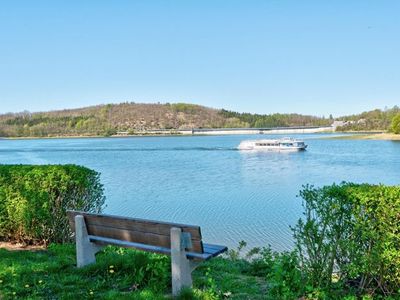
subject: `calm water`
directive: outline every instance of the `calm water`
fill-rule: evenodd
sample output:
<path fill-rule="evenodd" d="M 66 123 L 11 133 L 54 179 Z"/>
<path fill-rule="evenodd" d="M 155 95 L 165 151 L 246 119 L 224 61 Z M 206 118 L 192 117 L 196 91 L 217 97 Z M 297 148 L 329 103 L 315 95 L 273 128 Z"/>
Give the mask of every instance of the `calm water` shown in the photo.
<path fill-rule="evenodd" d="M 236 246 L 240 240 L 246 240 L 250 246 L 260 246 L 270 244 L 277 250 L 289 249 L 292 245 L 291 232 L 288 225 L 293 225 L 301 215 L 301 199 L 296 197 L 303 184 L 310 183 L 318 186 L 343 181 L 394 184 L 400 184 L 400 143 L 388 141 L 346 140 L 335 140 L 319 139 L 320 135 L 296 135 L 305 139 L 309 147 L 307 151 L 298 153 L 243 153 L 234 149 L 242 139 L 259 137 L 254 136 L 158 137 L 107 139 L 0 140 L 0 163 L 27 163 L 31 164 L 68 163 L 80 164 L 101 172 L 107 199 L 105 212 L 120 215 L 201 225 L 205 241 L 224 244 L 231 247 Z"/>

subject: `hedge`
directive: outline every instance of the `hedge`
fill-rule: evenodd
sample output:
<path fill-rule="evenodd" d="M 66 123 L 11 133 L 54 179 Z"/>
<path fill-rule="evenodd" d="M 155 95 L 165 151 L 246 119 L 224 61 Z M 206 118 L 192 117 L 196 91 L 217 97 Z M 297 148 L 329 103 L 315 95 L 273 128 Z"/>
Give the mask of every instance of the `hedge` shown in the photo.
<path fill-rule="evenodd" d="M 308 276 L 310 285 L 329 289 L 333 282 L 332 274 L 340 282 L 346 286 L 352 286 L 359 293 L 378 294 L 388 297 L 400 297 L 400 186 L 393 186 L 362 184 L 343 183 L 317 188 L 306 185 L 299 195 L 303 198 L 304 216 L 293 229 L 302 264 L 302 268 Z"/>
<path fill-rule="evenodd" d="M 101 212 L 105 201 L 103 194 L 103 186 L 100 182 L 100 174 L 95 171 L 82 166 L 72 165 L 0 165 L 0 241 L 21 242 L 27 244 L 46 244 L 50 242 L 65 242 L 70 240 L 72 236 L 66 215 L 66 209 L 82 210 L 92 212 Z"/>

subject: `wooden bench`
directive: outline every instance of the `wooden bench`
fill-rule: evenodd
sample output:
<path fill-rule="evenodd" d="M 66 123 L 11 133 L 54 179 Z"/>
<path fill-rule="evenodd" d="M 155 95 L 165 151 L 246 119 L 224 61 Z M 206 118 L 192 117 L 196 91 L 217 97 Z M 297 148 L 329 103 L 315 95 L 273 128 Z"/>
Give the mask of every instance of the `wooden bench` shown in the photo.
<path fill-rule="evenodd" d="M 77 267 L 81 267 L 95 262 L 95 255 L 103 246 L 112 245 L 171 255 L 172 285 L 172 291 L 174 296 L 178 295 L 180 291 L 183 287 L 192 287 L 192 278 L 191 273 L 201 261 L 207 260 L 220 254 L 226 251 L 227 247 L 218 245 L 204 244 L 202 241 L 201 231 L 199 226 L 172 223 L 100 214 L 95 214 L 77 211 L 67 211 L 68 216 L 71 228 L 75 232 L 76 244 Z"/>

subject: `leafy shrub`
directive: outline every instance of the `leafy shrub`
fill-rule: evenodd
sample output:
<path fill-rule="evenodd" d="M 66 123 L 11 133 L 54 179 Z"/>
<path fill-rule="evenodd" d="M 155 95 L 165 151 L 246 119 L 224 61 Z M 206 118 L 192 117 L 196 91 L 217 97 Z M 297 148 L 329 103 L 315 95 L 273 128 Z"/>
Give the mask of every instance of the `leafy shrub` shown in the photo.
<path fill-rule="evenodd" d="M 296 251 L 286 252 L 277 252 L 272 250 L 270 246 L 260 248 L 256 247 L 251 249 L 245 253 L 245 249 L 247 245 L 246 241 L 241 241 L 236 249 L 230 249 L 227 255 L 229 261 L 239 267 L 242 274 L 253 276 L 264 279 L 268 286 L 268 290 L 266 295 L 266 299 L 296 299 L 300 297 L 305 293 L 306 279 L 301 269 L 298 255 Z"/>
<path fill-rule="evenodd" d="M 189 114 L 194 114 L 199 111 L 201 107 L 199 105 L 183 103 L 174 103 L 172 104 L 171 105 L 172 109 L 177 112 L 181 112 Z"/>
<path fill-rule="evenodd" d="M 392 119 L 391 126 L 391 131 L 396 134 L 400 134 L 400 113 L 399 113 Z"/>
<path fill-rule="evenodd" d="M 315 288 L 321 288 L 329 291 L 332 287 L 332 275 L 337 274 L 338 283 L 349 288 L 354 288 L 360 295 L 367 293 L 388 296 L 398 295 L 400 288 L 400 186 L 390 186 L 361 184 L 343 183 L 341 184 L 316 188 L 306 185 L 300 194 L 304 200 L 303 204 L 305 220 L 300 220 L 294 229 L 293 228 L 302 267 L 308 276 L 309 283 Z"/>
<path fill-rule="evenodd" d="M 25 165 L 0 165 L 0 240 L 13 241 L 28 243 L 64 242 L 69 240 L 71 235 L 66 214 L 66 209 L 82 210 L 92 212 L 100 212 L 104 203 L 103 188 L 99 178 L 99 173 L 81 166 L 71 165 L 45 165 L 41 166 Z"/>
<path fill-rule="evenodd" d="M 289 252 L 273 252 L 269 246 L 268 247 L 262 248 L 259 256 L 251 261 L 251 274 L 260 276 L 260 271 L 264 271 L 269 287 L 268 294 L 268 299 L 296 299 L 303 295 L 305 290 L 305 279 L 300 268 L 298 256 L 295 251 Z"/>

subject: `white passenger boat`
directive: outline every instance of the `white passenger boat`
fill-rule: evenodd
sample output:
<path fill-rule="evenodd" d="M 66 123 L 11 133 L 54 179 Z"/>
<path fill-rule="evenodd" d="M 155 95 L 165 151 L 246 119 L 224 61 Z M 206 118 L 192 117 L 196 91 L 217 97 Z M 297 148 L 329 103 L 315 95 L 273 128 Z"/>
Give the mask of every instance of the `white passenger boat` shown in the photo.
<path fill-rule="evenodd" d="M 270 139 L 250 140 L 246 140 L 241 142 L 238 147 L 239 150 L 254 150 L 277 151 L 298 151 L 305 150 L 308 146 L 303 142 L 305 141 L 289 138 L 284 138 L 280 139 Z"/>

